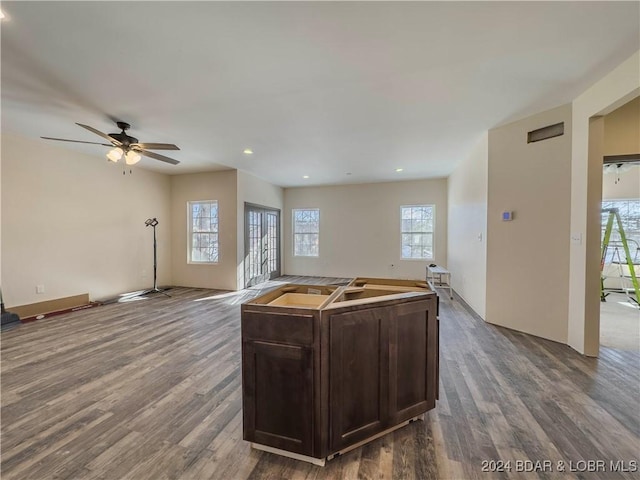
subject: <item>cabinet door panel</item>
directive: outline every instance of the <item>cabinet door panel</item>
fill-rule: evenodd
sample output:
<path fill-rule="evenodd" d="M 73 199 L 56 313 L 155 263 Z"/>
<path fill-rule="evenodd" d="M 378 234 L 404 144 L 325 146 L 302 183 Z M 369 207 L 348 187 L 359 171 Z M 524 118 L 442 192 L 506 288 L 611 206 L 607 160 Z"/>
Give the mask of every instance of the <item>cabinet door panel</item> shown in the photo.
<path fill-rule="evenodd" d="M 331 355 L 330 378 L 330 396 L 331 450 L 336 451 L 385 429 L 388 409 L 388 398 L 386 394 L 388 387 L 388 323 L 382 309 L 350 312 L 332 315 L 330 319 L 330 341 Z"/>
<path fill-rule="evenodd" d="M 398 410 L 404 410 L 426 400 L 427 342 L 427 312 L 422 311 L 398 316 L 395 323 L 396 329 L 395 333 L 397 340 L 397 360 L 396 369 L 397 375 L 396 398 L 396 406 Z"/>
<path fill-rule="evenodd" d="M 431 306 L 426 302 L 417 302 L 411 305 L 405 305 L 394 310 L 391 315 L 394 319 L 390 324 L 390 339 L 391 345 L 390 364 L 390 413 L 393 423 L 398 423 L 411 418 L 435 407 L 437 357 L 437 328 L 435 314 L 435 305 Z"/>
<path fill-rule="evenodd" d="M 243 344 L 244 426 L 244 439 L 250 441 L 307 455 L 312 454 L 313 375 L 312 350 L 308 347 L 276 344 L 254 341 Z"/>

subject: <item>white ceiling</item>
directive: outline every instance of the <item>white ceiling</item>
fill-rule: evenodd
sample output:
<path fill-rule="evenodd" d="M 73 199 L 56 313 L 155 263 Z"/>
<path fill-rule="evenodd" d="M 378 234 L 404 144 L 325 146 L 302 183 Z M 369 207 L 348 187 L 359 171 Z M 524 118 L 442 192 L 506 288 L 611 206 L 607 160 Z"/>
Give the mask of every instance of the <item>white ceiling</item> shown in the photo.
<path fill-rule="evenodd" d="M 118 118 L 133 124 L 129 133 L 144 142 L 172 142 L 182 147 L 180 152 L 165 152 L 182 162 L 178 167 L 144 158 L 140 166 L 166 173 L 196 172 L 237 167 L 280 186 L 348 183 L 448 176 L 486 129 L 570 101 L 640 47 L 640 2 L 534 2 L 530 3 L 446 2 L 2 2 L 7 19 L 2 22 L 2 129 L 35 138 L 48 136 L 90 141 L 102 140 L 73 123 L 85 123 L 107 133 L 118 131 L 109 118 Z M 86 152 L 104 160 L 105 146 L 56 143 L 60 147 Z M 251 157 L 242 153 L 248 146 L 256 152 Z"/>

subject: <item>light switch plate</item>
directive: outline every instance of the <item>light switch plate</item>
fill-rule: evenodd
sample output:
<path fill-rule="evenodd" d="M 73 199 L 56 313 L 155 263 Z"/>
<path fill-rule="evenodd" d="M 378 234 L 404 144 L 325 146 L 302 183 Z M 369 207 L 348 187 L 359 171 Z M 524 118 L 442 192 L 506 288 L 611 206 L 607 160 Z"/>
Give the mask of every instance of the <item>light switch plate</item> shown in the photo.
<path fill-rule="evenodd" d="M 580 233 L 572 233 L 571 236 L 571 243 L 577 245 L 581 245 L 582 243 L 582 234 Z"/>

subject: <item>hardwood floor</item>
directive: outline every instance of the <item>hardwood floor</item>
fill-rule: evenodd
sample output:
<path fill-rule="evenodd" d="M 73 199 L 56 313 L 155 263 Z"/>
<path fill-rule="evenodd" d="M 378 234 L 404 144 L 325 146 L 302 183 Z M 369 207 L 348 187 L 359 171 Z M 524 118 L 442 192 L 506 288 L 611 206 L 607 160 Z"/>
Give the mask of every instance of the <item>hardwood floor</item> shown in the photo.
<path fill-rule="evenodd" d="M 585 358 L 566 346 L 490 325 L 470 314 L 460 303 L 441 295 L 441 377 L 440 400 L 423 422 L 417 422 L 330 462 L 323 468 L 253 450 L 242 440 L 240 356 L 240 303 L 271 287 L 274 283 L 236 293 L 180 288 L 171 289 L 171 299 L 160 295 L 144 300 L 116 303 L 26 324 L 1 333 L 1 479 L 264 479 L 349 479 L 638 478 L 639 472 L 612 472 L 610 461 L 622 461 L 629 471 L 640 455 L 640 354 L 603 348 L 599 359 Z M 517 473 L 516 460 L 551 461 L 552 472 Z M 558 461 L 568 468 L 588 469 L 587 460 L 605 461 L 603 473 L 558 472 Z M 508 472 L 482 472 L 483 461 L 512 461 Z M 332 283 L 346 280 L 287 277 L 284 282 Z"/>

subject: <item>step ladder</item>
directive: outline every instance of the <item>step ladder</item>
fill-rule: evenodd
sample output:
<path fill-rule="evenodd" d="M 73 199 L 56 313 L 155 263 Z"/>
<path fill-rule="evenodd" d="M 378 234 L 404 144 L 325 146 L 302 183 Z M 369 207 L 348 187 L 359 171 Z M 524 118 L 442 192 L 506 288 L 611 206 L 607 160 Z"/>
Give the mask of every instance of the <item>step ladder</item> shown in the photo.
<path fill-rule="evenodd" d="M 622 288 L 623 292 L 640 306 L 640 288 L 636 274 L 634 260 L 631 256 L 628 241 L 626 237 L 620 216 L 617 208 L 612 208 L 608 209 L 603 209 L 601 213 L 609 213 L 602 244 L 601 257 L 601 301 L 606 301 L 606 297 L 609 293 L 605 293 L 604 280 L 604 269 L 608 251 L 611 241 L 611 234 L 614 227 L 614 220 L 616 221 L 618 233 L 620 237 L 620 242 L 616 242 L 621 244 L 625 254 L 625 258 L 633 288 Z M 635 298 L 630 294 L 632 290 L 635 294 Z M 621 259 L 618 260 L 622 263 Z"/>

